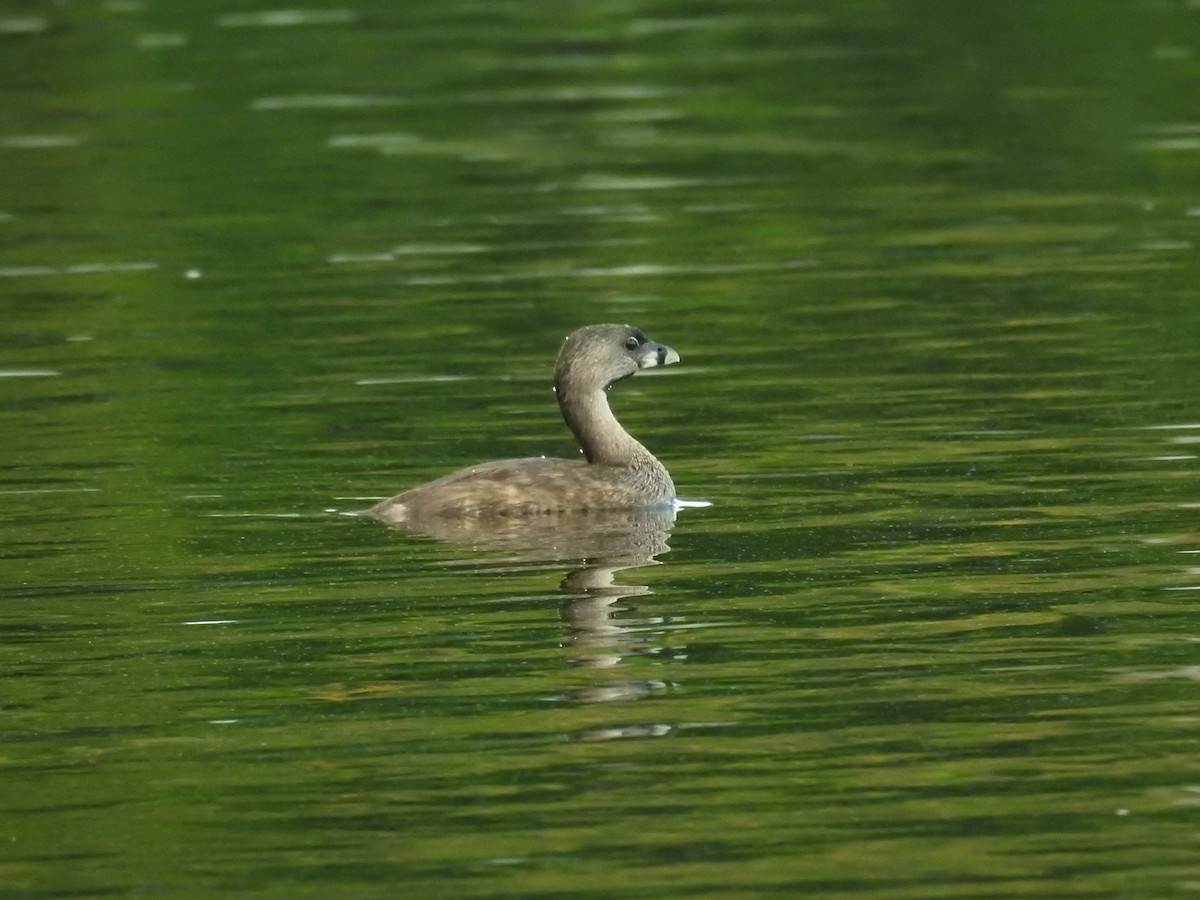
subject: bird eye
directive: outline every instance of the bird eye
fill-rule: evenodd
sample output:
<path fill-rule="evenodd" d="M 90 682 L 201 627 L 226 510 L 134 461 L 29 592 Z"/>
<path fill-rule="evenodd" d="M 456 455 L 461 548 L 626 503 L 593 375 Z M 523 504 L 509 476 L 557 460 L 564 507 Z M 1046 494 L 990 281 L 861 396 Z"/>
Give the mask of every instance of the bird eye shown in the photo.
<path fill-rule="evenodd" d="M 636 350 L 641 346 L 641 341 L 635 336 L 631 336 L 626 340 L 625 345 L 626 349 L 631 351 Z"/>

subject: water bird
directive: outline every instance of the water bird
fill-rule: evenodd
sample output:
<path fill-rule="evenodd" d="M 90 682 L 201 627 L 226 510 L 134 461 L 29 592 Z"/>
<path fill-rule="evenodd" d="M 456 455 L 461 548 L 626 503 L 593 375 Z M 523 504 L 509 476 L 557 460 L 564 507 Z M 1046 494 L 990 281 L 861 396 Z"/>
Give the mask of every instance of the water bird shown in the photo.
<path fill-rule="evenodd" d="M 651 339 L 639 328 L 617 324 L 600 324 L 581 327 L 566 337 L 556 359 L 553 386 L 562 416 L 581 448 L 584 460 L 539 457 L 497 460 L 470 466 L 381 501 L 365 513 L 393 525 L 449 518 L 522 517 L 673 506 L 676 498 L 673 481 L 664 465 L 622 427 L 609 407 L 607 389 L 641 370 L 680 362 L 677 351 Z"/>

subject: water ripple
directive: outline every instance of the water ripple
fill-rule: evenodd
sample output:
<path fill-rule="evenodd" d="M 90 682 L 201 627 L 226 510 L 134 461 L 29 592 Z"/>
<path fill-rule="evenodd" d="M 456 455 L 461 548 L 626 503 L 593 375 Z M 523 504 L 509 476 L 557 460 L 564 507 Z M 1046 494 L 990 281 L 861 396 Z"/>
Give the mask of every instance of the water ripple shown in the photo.
<path fill-rule="evenodd" d="M 8 149 L 53 149 L 79 146 L 83 141 L 82 137 L 70 135 L 42 134 L 33 134 L 31 135 L 15 135 L 0 140 L 0 147 Z"/>
<path fill-rule="evenodd" d="M 70 275 L 87 274 L 98 274 L 120 272 L 153 270 L 159 268 L 159 263 L 151 261 L 133 261 L 127 262 L 75 264 L 64 266 L 45 266 L 41 265 L 31 266 L 0 267 L 0 277 L 28 277 L 66 274 Z"/>
<path fill-rule="evenodd" d="M 251 102 L 250 108 L 254 110 L 267 111 L 294 109 L 355 109 L 400 106 L 411 102 L 403 98 L 373 95 L 341 94 L 298 94 L 289 95 L 260 97 Z"/>
<path fill-rule="evenodd" d="M 353 9 L 337 9 L 281 10 L 226 14 L 217 17 L 217 26 L 227 28 L 262 27 L 286 27 L 319 25 L 354 24 L 358 19 L 358 15 Z"/>

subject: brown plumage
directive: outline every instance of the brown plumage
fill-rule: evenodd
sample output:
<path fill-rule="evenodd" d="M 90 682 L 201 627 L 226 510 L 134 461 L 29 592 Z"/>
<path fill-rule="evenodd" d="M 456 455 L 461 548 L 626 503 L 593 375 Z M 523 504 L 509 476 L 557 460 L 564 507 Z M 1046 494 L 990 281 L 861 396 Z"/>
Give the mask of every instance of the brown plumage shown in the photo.
<path fill-rule="evenodd" d="M 491 461 L 468 467 L 378 503 L 366 513 L 391 524 L 449 517 L 525 516 L 636 508 L 674 503 L 675 487 L 665 467 L 621 426 L 609 408 L 606 389 L 643 368 L 678 363 L 679 355 L 671 348 L 648 339 L 641 331 L 626 325 L 583 326 L 565 339 L 555 365 L 555 392 L 563 416 L 583 451 L 585 460 L 568 460 L 540 457 Z"/>

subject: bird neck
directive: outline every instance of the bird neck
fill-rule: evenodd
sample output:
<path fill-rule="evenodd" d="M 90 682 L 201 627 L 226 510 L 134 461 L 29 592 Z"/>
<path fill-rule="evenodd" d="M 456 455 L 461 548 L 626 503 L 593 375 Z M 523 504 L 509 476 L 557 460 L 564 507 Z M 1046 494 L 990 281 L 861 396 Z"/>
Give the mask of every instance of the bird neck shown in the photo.
<path fill-rule="evenodd" d="M 599 388 L 581 389 L 568 379 L 555 385 L 556 396 L 563 416 L 589 463 L 630 468 L 662 468 L 660 464 L 650 452 L 624 429 L 611 411 L 606 391 Z"/>

